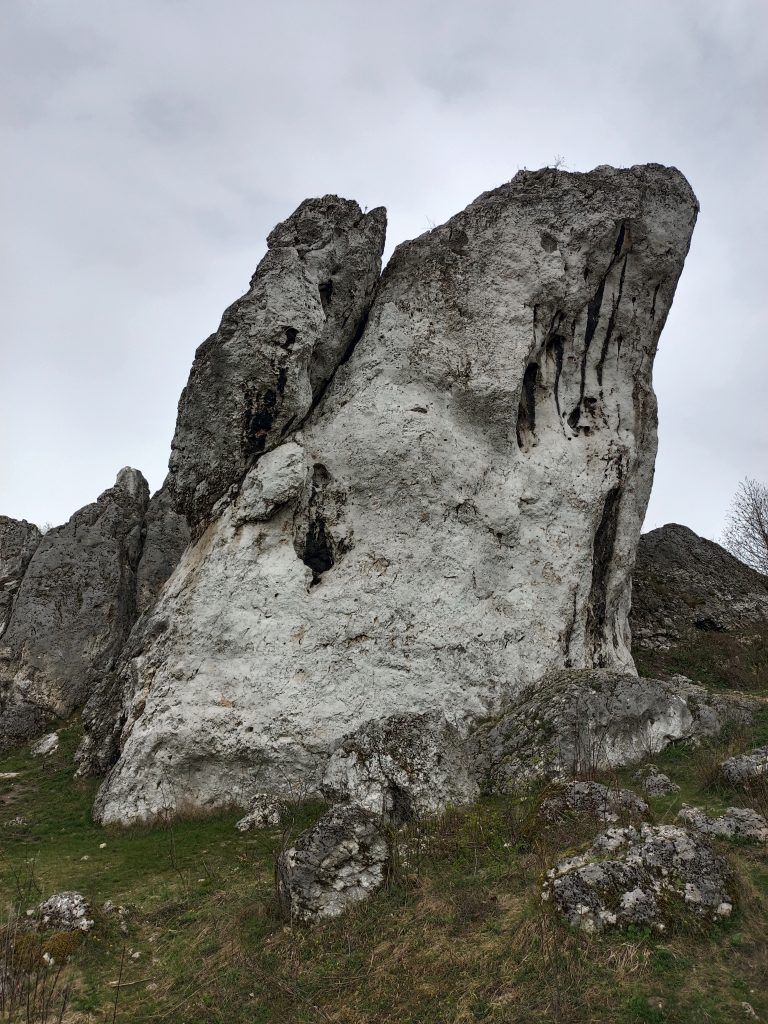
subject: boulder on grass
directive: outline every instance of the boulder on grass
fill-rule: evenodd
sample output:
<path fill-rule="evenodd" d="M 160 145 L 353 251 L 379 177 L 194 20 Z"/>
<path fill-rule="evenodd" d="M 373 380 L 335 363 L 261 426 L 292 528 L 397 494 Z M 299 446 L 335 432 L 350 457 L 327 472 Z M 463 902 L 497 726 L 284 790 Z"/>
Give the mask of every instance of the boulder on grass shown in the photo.
<path fill-rule="evenodd" d="M 552 902 L 571 924 L 588 932 L 596 932 L 612 927 L 623 929 L 634 926 L 665 930 L 668 918 L 686 910 L 710 921 L 722 920 L 731 914 L 734 902 L 732 877 L 726 862 L 701 839 L 677 826 L 644 824 L 639 831 L 633 827 L 609 829 L 597 837 L 591 849 L 582 854 L 564 859 L 548 872 L 542 898 Z"/>
<path fill-rule="evenodd" d="M 278 893 L 284 914 L 293 923 L 311 923 L 322 918 L 338 916 L 351 906 L 366 899 L 382 886 L 386 877 L 390 855 L 389 845 L 379 817 L 355 804 L 334 806 L 313 826 L 300 835 L 293 846 L 280 855 L 277 866 Z"/>

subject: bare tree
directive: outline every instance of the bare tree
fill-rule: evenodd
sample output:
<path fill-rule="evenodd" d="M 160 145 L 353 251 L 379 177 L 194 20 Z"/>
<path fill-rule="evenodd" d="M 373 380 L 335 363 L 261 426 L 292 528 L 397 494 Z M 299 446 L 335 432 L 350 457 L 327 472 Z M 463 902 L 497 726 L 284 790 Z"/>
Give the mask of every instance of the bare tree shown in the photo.
<path fill-rule="evenodd" d="M 743 562 L 759 572 L 768 574 L 768 487 L 756 480 L 745 478 L 740 484 L 729 511 L 723 536 L 723 544 L 733 554 Z"/>

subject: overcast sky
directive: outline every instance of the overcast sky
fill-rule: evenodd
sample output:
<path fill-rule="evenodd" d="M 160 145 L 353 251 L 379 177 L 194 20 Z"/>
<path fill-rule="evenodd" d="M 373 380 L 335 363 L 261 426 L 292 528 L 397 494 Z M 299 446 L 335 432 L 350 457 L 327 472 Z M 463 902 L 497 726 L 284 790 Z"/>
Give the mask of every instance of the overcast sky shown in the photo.
<path fill-rule="evenodd" d="M 0 95 L 3 151 L 0 292 L 0 514 L 57 524 L 108 487 L 123 464 L 140 467 L 155 490 L 165 474 L 177 403 L 197 345 L 217 327 L 223 308 L 245 290 L 271 228 L 306 197 L 331 192 L 389 210 L 388 256 L 395 243 L 419 234 L 524 168 L 562 161 L 570 170 L 653 161 L 677 165 L 690 179 L 702 208 L 692 248 L 656 360 L 655 383 L 660 405 L 660 451 L 647 528 L 675 520 L 716 539 L 736 483 L 746 474 L 768 479 L 768 318 L 766 258 L 768 231 L 768 3 L 764 0 L 434 0 L 279 0 L 3 0 L 0 15 Z"/>

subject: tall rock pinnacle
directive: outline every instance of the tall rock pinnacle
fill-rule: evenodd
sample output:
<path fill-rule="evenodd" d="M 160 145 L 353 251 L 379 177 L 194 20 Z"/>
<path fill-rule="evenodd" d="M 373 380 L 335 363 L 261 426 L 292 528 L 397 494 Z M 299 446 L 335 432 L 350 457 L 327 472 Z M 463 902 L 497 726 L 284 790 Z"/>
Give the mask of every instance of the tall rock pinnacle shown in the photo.
<path fill-rule="evenodd" d="M 382 279 L 362 336 L 323 394 L 323 385 L 355 333 L 374 282 L 383 213 L 368 228 L 353 205 L 337 200 L 310 201 L 277 230 L 250 294 L 226 314 L 219 334 L 201 349 L 182 400 L 174 450 L 174 494 L 200 529 L 150 613 L 143 618 L 118 669 L 122 703 L 120 757 L 100 791 L 95 811 L 104 822 L 143 819 L 178 805 L 246 802 L 254 790 L 315 792 L 329 753 L 340 738 L 368 720 L 409 712 L 444 714 L 460 730 L 469 729 L 552 669 L 600 666 L 635 671 L 627 644 L 630 574 L 651 484 L 656 446 L 656 404 L 650 380 L 654 355 L 690 242 L 699 204 L 677 170 L 648 164 L 623 170 L 603 166 L 589 173 L 523 172 L 438 228 L 398 247 Z M 355 301 L 337 279 L 324 228 L 307 239 L 301 226 L 328 203 L 350 213 L 331 246 L 353 253 L 362 230 L 365 274 Z M 333 279 L 330 307 L 319 285 Z"/>

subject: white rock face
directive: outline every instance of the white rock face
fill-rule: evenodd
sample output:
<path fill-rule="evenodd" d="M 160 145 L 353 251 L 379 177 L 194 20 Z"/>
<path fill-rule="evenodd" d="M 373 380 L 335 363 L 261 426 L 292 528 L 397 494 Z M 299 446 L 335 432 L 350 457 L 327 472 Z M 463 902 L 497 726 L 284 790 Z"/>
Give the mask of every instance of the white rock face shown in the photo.
<path fill-rule="evenodd" d="M 35 911 L 31 911 L 35 927 L 39 930 L 72 931 L 79 930 L 88 933 L 94 926 L 94 920 L 90 918 L 91 910 L 89 903 L 82 894 L 72 891 L 65 891 L 52 896 L 38 905 Z"/>
<path fill-rule="evenodd" d="M 248 813 L 236 823 L 236 829 L 241 832 L 245 832 L 265 828 L 278 826 L 287 809 L 286 804 L 282 801 L 266 793 L 259 793 L 252 798 Z"/>
<path fill-rule="evenodd" d="M 121 758 L 102 787 L 95 810 L 103 822 L 139 820 L 180 802 L 204 805 L 247 800 L 255 788 L 286 795 L 317 790 L 328 755 L 341 738 L 367 721 L 404 713 L 438 713 L 463 732 L 553 668 L 607 666 L 633 672 L 627 623 L 632 563 L 651 484 L 656 443 L 656 407 L 650 379 L 654 353 L 684 261 L 697 211 L 696 199 L 679 171 L 652 165 L 623 170 L 602 167 L 588 174 L 522 172 L 510 183 L 484 195 L 446 224 L 397 249 L 381 281 L 363 336 L 300 431 L 260 458 L 233 499 L 186 552 L 121 669 L 125 716 Z"/>
<path fill-rule="evenodd" d="M 747 753 L 729 758 L 722 763 L 721 768 L 722 775 L 726 782 L 735 787 L 748 789 L 768 776 L 768 746 L 764 746 Z"/>
<path fill-rule="evenodd" d="M 633 778 L 635 782 L 639 783 L 644 792 L 650 796 L 657 796 L 668 795 L 680 791 L 680 786 L 675 783 L 665 774 L 659 771 L 655 764 L 646 764 L 634 774 Z"/>
<path fill-rule="evenodd" d="M 31 745 L 31 752 L 33 756 L 40 757 L 45 757 L 57 752 L 59 745 L 59 738 L 58 733 L 54 732 L 46 735 Z"/>
<path fill-rule="evenodd" d="M 480 725 L 470 738 L 475 764 L 486 791 L 507 792 L 536 779 L 564 779 L 641 761 L 676 741 L 696 742 L 719 733 L 726 723 L 747 724 L 758 705 L 744 699 L 712 693 L 679 675 L 667 681 L 642 678 L 610 669 L 570 670 L 554 672 L 517 695 L 502 712 Z"/>

